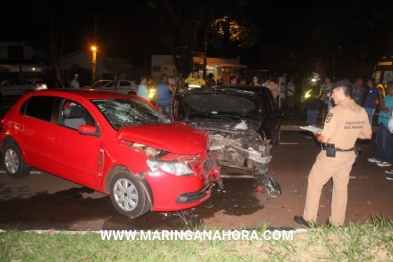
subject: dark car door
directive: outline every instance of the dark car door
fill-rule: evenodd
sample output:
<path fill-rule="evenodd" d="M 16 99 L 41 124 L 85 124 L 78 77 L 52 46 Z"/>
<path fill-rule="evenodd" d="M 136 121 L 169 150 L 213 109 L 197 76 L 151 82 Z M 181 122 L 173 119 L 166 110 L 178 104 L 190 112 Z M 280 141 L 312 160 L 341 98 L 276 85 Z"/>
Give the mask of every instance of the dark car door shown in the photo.
<path fill-rule="evenodd" d="M 265 117 L 263 126 L 268 139 L 272 139 L 274 144 L 278 144 L 279 142 L 280 131 L 281 121 L 282 112 L 279 110 L 277 101 L 274 98 L 271 91 L 267 88 L 262 88 L 261 91 L 261 95 L 262 103 L 263 103 L 266 115 Z"/>

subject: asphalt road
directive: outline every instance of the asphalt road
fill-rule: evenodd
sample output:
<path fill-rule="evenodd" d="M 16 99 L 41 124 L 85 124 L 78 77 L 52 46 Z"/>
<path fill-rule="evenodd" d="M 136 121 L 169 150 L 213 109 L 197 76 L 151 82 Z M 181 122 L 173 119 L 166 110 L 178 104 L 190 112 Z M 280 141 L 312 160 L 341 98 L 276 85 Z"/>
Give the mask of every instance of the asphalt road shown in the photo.
<path fill-rule="evenodd" d="M 90 230 L 111 229 L 183 229 L 189 226 L 219 227 L 229 229 L 245 227 L 252 228 L 259 227 L 266 223 L 275 228 L 297 228 L 298 226 L 293 220 L 294 215 L 302 214 L 307 186 L 307 176 L 320 149 L 314 140 L 305 138 L 304 133 L 295 131 L 282 131 L 281 144 L 273 149 L 273 158 L 269 165 L 268 175 L 272 176 L 281 184 L 283 196 L 273 197 L 264 192 L 256 192 L 257 182 L 252 179 L 236 178 L 224 179 L 224 190 L 214 189 L 212 198 L 205 204 L 182 213 L 167 213 L 149 212 L 141 217 L 133 219 L 123 216 L 114 209 L 108 196 L 73 183 L 36 170 L 25 178 L 17 180 L 8 177 L 0 166 L 0 229 L 18 228 L 23 230 L 30 229 Z M 367 162 L 367 158 L 373 155 L 375 147 L 373 140 L 362 144 L 363 151 L 356 161 L 351 174 L 346 222 L 365 223 L 373 214 L 393 218 L 393 210 L 390 202 L 393 198 L 393 181 L 385 180 L 387 168 L 379 167 L 372 163 Z M 332 182 L 328 181 L 322 192 L 319 211 L 318 223 L 323 223 L 330 213 Z M 248 174 L 237 169 L 223 168 L 223 174 Z"/>

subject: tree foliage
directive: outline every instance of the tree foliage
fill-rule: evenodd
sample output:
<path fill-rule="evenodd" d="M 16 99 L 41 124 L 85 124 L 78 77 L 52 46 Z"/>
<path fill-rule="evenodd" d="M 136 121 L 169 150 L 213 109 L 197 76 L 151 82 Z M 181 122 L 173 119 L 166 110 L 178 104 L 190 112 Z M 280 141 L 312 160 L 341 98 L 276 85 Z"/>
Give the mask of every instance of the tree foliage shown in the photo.
<path fill-rule="evenodd" d="M 374 1 L 352 0 L 344 1 L 333 0 L 329 1 L 300 2 L 302 13 L 288 11 L 279 25 L 275 27 L 275 31 L 282 33 L 279 35 L 272 33 L 271 36 L 276 38 L 278 45 L 274 47 L 277 61 L 275 67 L 303 74 L 308 74 L 313 71 L 319 70 L 322 75 L 334 76 L 338 78 L 348 78 L 353 80 L 359 77 L 370 77 L 376 61 L 384 55 L 393 54 L 393 49 L 388 47 L 391 40 L 393 44 L 392 16 L 393 6 L 389 0 Z M 296 6 L 287 6 L 289 11 Z M 274 59 L 273 56 L 267 59 Z"/>
<path fill-rule="evenodd" d="M 119 76 L 120 76 L 126 73 L 127 68 L 129 67 L 126 59 L 118 58 L 113 58 L 111 59 L 104 59 L 103 64 L 104 62 L 104 67 L 109 71 L 113 73 L 116 80 Z"/>
<path fill-rule="evenodd" d="M 248 20 L 243 20 L 239 18 L 232 18 L 227 15 L 220 18 L 213 19 L 210 24 L 210 31 L 212 35 L 217 36 L 223 37 L 228 34 L 229 40 L 237 43 L 238 47 L 248 48 L 253 46 L 257 43 L 259 39 L 258 28 L 256 24 Z"/>
<path fill-rule="evenodd" d="M 257 26 L 250 21 L 246 19 L 240 9 L 236 9 L 239 5 L 243 5 L 245 1 L 231 1 L 217 0 L 213 2 L 208 0 L 190 1 L 173 1 L 163 0 L 158 2 L 154 0 L 148 0 L 147 3 L 150 6 L 152 14 L 156 19 L 154 19 L 157 30 L 159 32 L 163 42 L 167 47 L 174 59 L 177 70 L 184 75 L 188 75 L 193 64 L 192 61 L 193 56 L 204 52 L 204 44 L 210 36 L 208 43 L 212 48 L 222 46 L 223 38 L 235 42 L 240 47 L 249 47 L 253 45 L 257 42 Z"/>
<path fill-rule="evenodd" d="M 84 1 L 74 0 L 67 1 L 63 0 L 54 1 L 48 0 L 37 0 L 36 7 L 38 14 L 38 9 L 44 19 L 46 19 L 48 28 L 46 32 L 48 33 L 47 37 L 49 46 L 49 51 L 50 57 L 54 71 L 54 75 L 55 79 L 61 79 L 61 74 L 60 63 L 61 57 L 64 51 L 65 45 L 65 34 L 68 28 L 77 17 L 78 11 Z"/>

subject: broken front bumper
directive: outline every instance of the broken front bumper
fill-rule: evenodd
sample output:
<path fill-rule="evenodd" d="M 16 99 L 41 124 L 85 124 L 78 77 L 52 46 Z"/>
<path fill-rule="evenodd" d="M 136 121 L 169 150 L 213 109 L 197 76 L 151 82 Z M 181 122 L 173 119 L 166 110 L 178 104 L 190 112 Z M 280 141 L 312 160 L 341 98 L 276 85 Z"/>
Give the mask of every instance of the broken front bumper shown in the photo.
<path fill-rule="evenodd" d="M 211 180 L 200 190 L 196 192 L 186 193 L 181 194 L 176 198 L 176 202 L 179 204 L 185 204 L 194 202 L 203 201 L 207 200 L 211 195 L 211 190 L 212 186 L 214 186 L 215 181 Z"/>
<path fill-rule="evenodd" d="M 221 189 L 223 186 L 222 180 L 220 176 L 220 172 L 221 168 L 218 163 L 214 155 L 210 154 L 206 159 L 204 165 L 204 176 L 207 181 L 203 188 L 195 192 L 181 193 L 176 199 L 177 204 L 184 204 L 196 202 L 203 202 L 207 200 L 211 195 L 211 189 L 214 185 L 214 183 L 217 183 Z M 196 172 L 197 168 L 191 164 L 191 166 Z"/>
<path fill-rule="evenodd" d="M 211 195 L 211 187 L 217 182 L 221 188 L 222 186 L 220 172 L 221 168 L 213 155 L 208 155 L 206 152 L 198 156 L 199 158 L 189 161 L 188 164 L 192 169 L 194 174 L 189 176 L 177 176 L 163 171 L 159 169 L 153 172 L 147 172 L 144 177 L 148 183 L 151 189 L 153 207 L 152 210 L 164 212 L 182 210 L 197 206 L 208 200 Z"/>

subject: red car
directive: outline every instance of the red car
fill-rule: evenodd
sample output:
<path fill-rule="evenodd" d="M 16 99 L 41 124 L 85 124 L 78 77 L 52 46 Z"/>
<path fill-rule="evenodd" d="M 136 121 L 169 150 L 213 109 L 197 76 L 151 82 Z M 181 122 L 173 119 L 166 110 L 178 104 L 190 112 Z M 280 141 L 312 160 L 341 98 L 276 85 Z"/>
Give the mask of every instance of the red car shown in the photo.
<path fill-rule="evenodd" d="M 153 106 L 139 97 L 102 91 L 74 90 L 50 90 L 28 93 L 20 98 L 3 118 L 0 140 L 4 166 L 9 176 L 16 178 L 27 176 L 33 167 L 110 195 L 113 205 L 121 214 L 131 217 L 140 216 L 149 210 L 166 212 L 187 209 L 205 202 L 211 196 L 211 187 L 217 182 L 221 187 L 220 170 L 216 160 L 209 153 L 209 134 L 205 131 L 195 129 L 185 124 L 171 122 Z"/>

